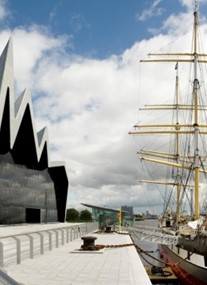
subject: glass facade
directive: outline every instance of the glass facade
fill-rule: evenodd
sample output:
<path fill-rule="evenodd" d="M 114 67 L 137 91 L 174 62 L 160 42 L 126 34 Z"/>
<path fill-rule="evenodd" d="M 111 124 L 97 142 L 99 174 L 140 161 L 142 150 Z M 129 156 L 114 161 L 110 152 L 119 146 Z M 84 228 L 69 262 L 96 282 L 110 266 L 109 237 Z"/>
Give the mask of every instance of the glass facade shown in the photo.
<path fill-rule="evenodd" d="M 15 164 L 14 163 L 11 156 L 8 152 L 6 155 L 0 155 L 0 224 L 11 224 L 29 222 L 50 222 L 58 220 L 57 215 L 56 195 L 55 190 L 54 183 L 47 169 L 41 171 L 27 168 L 26 166 Z"/>
<path fill-rule="evenodd" d="M 121 206 L 122 214 L 122 220 L 123 226 L 133 226 L 134 222 L 134 220 L 133 207 L 129 206 Z"/>
<path fill-rule="evenodd" d="M 92 208 L 92 216 L 93 220 L 98 221 L 99 223 L 99 229 L 103 229 L 107 226 L 110 225 L 114 225 L 118 224 L 118 215 L 116 211 L 112 211 L 112 210 L 96 208 L 94 208 L 96 207 Z"/>
<path fill-rule="evenodd" d="M 93 206 L 91 206 L 92 210 L 92 217 L 95 221 L 99 222 L 99 227 L 100 229 L 104 229 L 106 226 L 111 225 L 115 226 L 120 224 L 125 227 L 132 226 L 133 226 L 134 222 L 134 217 L 133 213 L 130 213 L 129 210 L 133 212 L 133 208 L 131 207 L 128 208 L 124 210 L 123 209 L 121 206 L 121 211 L 119 210 L 110 209 Z"/>

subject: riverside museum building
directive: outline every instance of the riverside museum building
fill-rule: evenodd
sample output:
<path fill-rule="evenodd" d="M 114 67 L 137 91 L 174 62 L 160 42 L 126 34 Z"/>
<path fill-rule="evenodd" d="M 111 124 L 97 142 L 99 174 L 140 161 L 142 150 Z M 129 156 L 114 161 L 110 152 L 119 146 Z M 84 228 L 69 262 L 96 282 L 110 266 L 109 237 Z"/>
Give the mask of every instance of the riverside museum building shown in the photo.
<path fill-rule="evenodd" d="M 7 44 L 0 58 L 0 224 L 37 223 L 60 222 L 64 222 L 68 189 L 68 179 L 64 163 L 50 162 L 49 157 L 47 128 L 44 128 L 37 133 L 35 129 L 34 118 L 30 91 L 26 90 L 20 95 L 15 102 L 14 97 L 13 58 L 12 39 L 10 39 Z"/>

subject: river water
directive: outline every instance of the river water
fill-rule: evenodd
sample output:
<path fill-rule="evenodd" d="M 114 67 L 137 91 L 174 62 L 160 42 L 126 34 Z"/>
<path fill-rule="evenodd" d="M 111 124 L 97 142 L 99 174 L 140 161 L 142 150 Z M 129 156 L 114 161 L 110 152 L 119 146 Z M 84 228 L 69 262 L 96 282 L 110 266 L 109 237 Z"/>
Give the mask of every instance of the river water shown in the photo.
<path fill-rule="evenodd" d="M 143 259 L 141 254 L 139 254 L 144 266 L 150 266 L 154 265 L 155 266 L 159 266 L 163 267 L 163 264 L 156 260 L 154 259 L 163 260 L 160 258 L 160 254 L 158 250 L 158 244 L 150 242 L 137 240 L 134 240 L 135 243 L 142 249 L 150 255 L 150 256 L 143 254 L 144 259 Z M 142 221 L 136 221 L 135 224 L 136 227 L 136 224 L 144 226 L 155 227 L 155 229 L 158 225 L 158 220 L 147 220 L 149 219 Z M 171 285 L 176 283 L 170 283 L 169 279 L 165 284 L 164 281 L 160 284 L 161 283 L 156 283 L 157 285 L 166 284 L 167 284 Z M 181 284 L 179 280 L 177 284 Z M 152 256 L 153 258 L 149 257 Z"/>
<path fill-rule="evenodd" d="M 158 244 L 150 242 L 137 240 L 134 240 L 134 241 L 140 248 L 149 253 L 149 255 L 150 255 L 158 259 L 160 259 L 158 248 Z M 138 225 L 148 226 L 153 227 L 157 227 L 158 225 L 158 220 L 154 219 L 150 220 L 151 219 L 145 219 L 147 220 L 139 221 L 135 221 L 135 226 Z M 149 265 L 149 263 L 158 266 L 160 266 L 160 263 L 154 259 L 144 254 L 145 255 L 143 255 L 145 259 L 144 260 L 140 254 L 140 256 L 142 261 L 144 265 Z"/>

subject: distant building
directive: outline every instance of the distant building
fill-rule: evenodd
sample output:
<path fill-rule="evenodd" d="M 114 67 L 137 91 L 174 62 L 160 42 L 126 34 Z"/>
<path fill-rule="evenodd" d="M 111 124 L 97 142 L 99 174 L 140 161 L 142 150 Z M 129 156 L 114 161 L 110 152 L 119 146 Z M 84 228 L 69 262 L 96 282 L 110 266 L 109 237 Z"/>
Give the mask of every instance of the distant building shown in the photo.
<path fill-rule="evenodd" d="M 47 128 L 44 128 L 38 132 L 36 132 L 33 113 L 31 96 L 28 90 L 25 90 L 18 99 L 14 103 L 14 94 L 13 87 L 14 83 L 13 72 L 13 59 L 12 40 L 10 39 L 5 48 L 0 58 L 0 224 L 32 223 L 65 222 L 65 216 L 68 187 L 68 179 L 64 164 L 60 163 L 50 162 L 49 157 Z"/>
<path fill-rule="evenodd" d="M 104 228 L 108 225 L 114 225 L 118 224 L 118 215 L 120 210 L 99 206 L 82 203 L 82 205 L 83 205 L 92 209 L 92 216 L 93 220 L 98 222 L 99 224 L 99 229 L 103 229 Z"/>
<path fill-rule="evenodd" d="M 123 225 L 130 226 L 128 225 L 132 226 L 134 222 L 134 217 L 133 208 L 132 206 L 128 206 L 124 205 L 126 206 L 121 206 L 121 207 L 123 214 L 122 213 L 123 218 L 122 216 L 123 221 Z"/>
<path fill-rule="evenodd" d="M 148 211 L 150 210 L 146 210 L 146 218 L 149 218 L 151 215 L 152 214 Z"/>
<path fill-rule="evenodd" d="M 157 215 L 153 214 L 150 214 L 152 213 L 148 210 L 147 209 L 145 214 L 142 215 L 147 219 L 157 219 L 158 218 Z"/>
<path fill-rule="evenodd" d="M 121 206 L 122 211 L 128 212 L 130 215 L 133 215 L 133 207 L 132 206 L 128 206 L 124 205 L 126 206 Z"/>

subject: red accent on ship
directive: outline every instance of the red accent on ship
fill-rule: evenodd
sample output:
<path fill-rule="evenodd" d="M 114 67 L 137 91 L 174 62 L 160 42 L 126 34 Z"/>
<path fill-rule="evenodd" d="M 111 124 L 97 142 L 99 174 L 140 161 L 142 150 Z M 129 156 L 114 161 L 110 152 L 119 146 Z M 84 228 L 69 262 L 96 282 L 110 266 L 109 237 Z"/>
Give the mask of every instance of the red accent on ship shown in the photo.
<path fill-rule="evenodd" d="M 182 269 L 179 265 L 179 263 L 175 263 L 171 257 L 167 254 L 162 246 L 159 245 L 158 247 L 160 252 L 160 256 L 162 256 L 163 261 L 164 261 L 170 265 L 174 273 L 178 278 L 180 282 L 181 285 L 207 285 L 207 281 L 205 282 L 203 282 L 199 280 L 192 275 L 188 272 Z"/>

